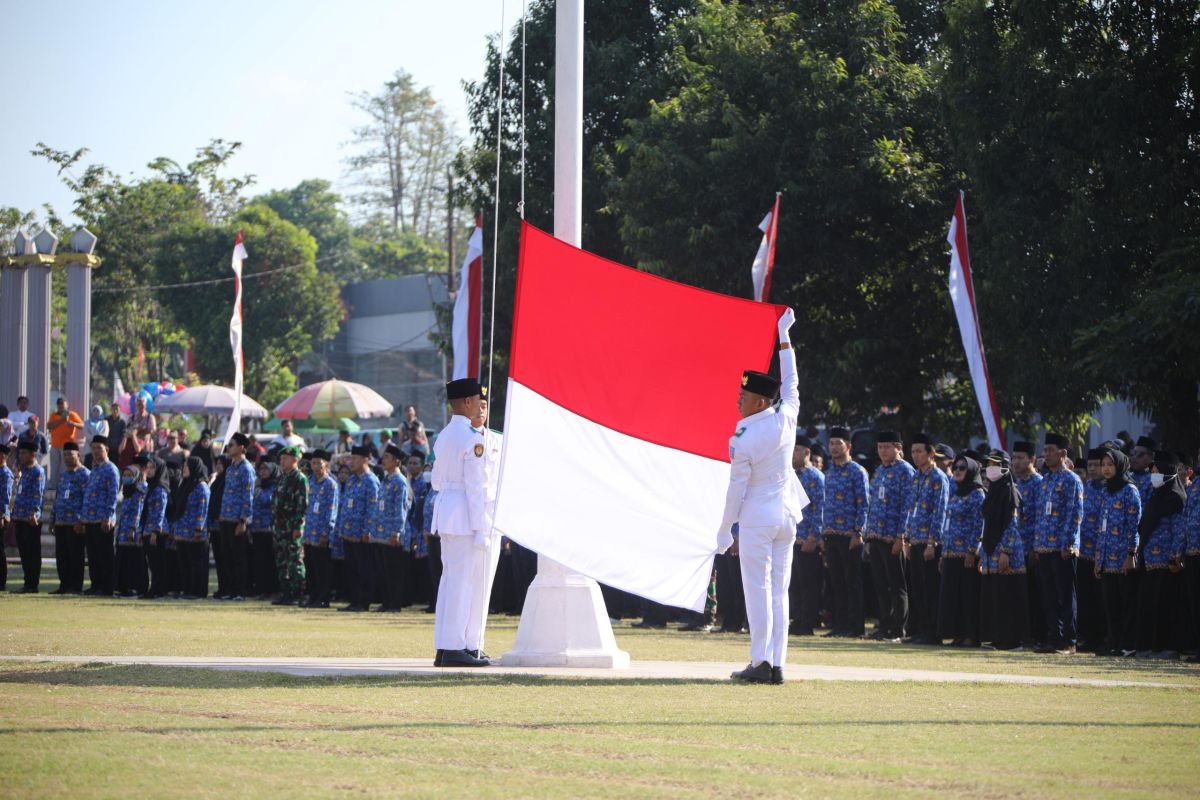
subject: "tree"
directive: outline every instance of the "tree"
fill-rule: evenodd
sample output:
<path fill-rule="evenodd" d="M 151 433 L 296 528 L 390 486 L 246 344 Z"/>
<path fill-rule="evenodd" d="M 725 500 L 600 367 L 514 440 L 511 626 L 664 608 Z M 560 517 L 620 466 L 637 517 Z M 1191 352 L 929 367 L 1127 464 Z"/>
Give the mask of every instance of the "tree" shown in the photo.
<path fill-rule="evenodd" d="M 274 373 L 268 376 L 263 387 L 257 395 L 258 402 L 270 411 L 275 408 L 293 394 L 297 389 L 297 377 L 288 366 L 280 366 Z"/>
<path fill-rule="evenodd" d="M 321 271 L 331 273 L 339 283 L 360 279 L 362 266 L 352 249 L 353 229 L 345 213 L 340 207 L 342 198 L 332 190 L 330 182 L 322 179 L 308 179 L 289 189 L 272 191 L 254 198 L 251 203 L 268 206 L 282 218 L 309 232 L 317 242 L 318 265 Z"/>
<path fill-rule="evenodd" d="M 444 110 L 427 87 L 418 89 L 412 76 L 399 69 L 377 94 L 362 92 L 353 96 L 352 105 L 368 117 L 367 123 L 355 129 L 352 144 L 360 150 L 345 161 L 362 190 L 354 199 L 370 211 L 385 211 L 391 217 L 394 230 L 413 232 L 431 241 L 437 240 L 441 234 L 440 214 L 446 192 L 445 177 L 457 144 Z"/>

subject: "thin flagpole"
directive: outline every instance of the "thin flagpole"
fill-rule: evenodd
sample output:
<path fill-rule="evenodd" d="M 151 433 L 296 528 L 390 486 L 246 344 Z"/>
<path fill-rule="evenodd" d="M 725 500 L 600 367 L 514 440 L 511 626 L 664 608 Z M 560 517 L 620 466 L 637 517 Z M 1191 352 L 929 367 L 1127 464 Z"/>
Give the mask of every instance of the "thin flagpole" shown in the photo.
<path fill-rule="evenodd" d="M 489 349 L 487 369 L 488 378 L 487 385 L 491 387 L 493 377 L 496 289 L 498 269 L 498 248 L 500 193 L 502 135 L 503 130 L 504 74 L 505 44 L 505 2 L 501 1 L 501 21 L 498 51 L 498 73 L 496 156 L 494 200 L 493 240 L 491 303 L 489 335 Z"/>

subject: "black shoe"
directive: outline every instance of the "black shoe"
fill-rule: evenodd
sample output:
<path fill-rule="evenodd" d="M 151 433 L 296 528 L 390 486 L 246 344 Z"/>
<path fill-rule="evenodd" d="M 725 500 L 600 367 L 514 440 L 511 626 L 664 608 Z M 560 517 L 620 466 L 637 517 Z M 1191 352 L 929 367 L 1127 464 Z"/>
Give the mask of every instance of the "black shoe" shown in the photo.
<path fill-rule="evenodd" d="M 679 630 L 687 632 L 702 632 L 707 633 L 713 631 L 713 625 L 705 623 L 703 624 L 693 623 L 689 623 L 689 624 L 682 626 Z"/>
<path fill-rule="evenodd" d="M 83 592 L 83 595 L 88 596 L 93 596 L 100 595 L 105 593 L 100 591 L 97 587 L 93 586 Z"/>
<path fill-rule="evenodd" d="M 234 595 L 236 596 L 231 596 L 226 599 L 232 602 L 244 602 L 245 598 L 240 595 Z"/>
<path fill-rule="evenodd" d="M 784 682 L 783 672 L 781 667 L 771 667 L 771 684 L 776 685 L 782 685 Z"/>
<path fill-rule="evenodd" d="M 424 613 L 431 614 L 436 613 L 436 608 L 433 606 L 428 606 L 423 609 Z"/>
<path fill-rule="evenodd" d="M 187 594 L 179 594 L 177 599 L 190 601 L 199 599 L 199 597 L 195 595 Z"/>
<path fill-rule="evenodd" d="M 639 622 L 632 624 L 632 628 L 649 629 L 666 629 L 666 622 L 661 623 L 643 620 Z"/>
<path fill-rule="evenodd" d="M 436 667 L 441 667 L 442 665 L 444 650 L 439 649 L 436 651 L 435 658 L 433 664 Z"/>
<path fill-rule="evenodd" d="M 473 656 L 465 650 L 445 650 L 442 654 L 442 658 L 441 663 L 437 666 L 446 667 L 485 667 L 490 665 L 490 662 L 484 660 Z"/>
<path fill-rule="evenodd" d="M 287 595 L 283 595 L 271 601 L 271 605 L 279 606 L 288 605 L 296 605 L 297 601 L 295 598 Z"/>
<path fill-rule="evenodd" d="M 1056 648 L 1052 646 L 1044 644 L 1040 644 L 1035 647 L 1033 652 L 1037 654 L 1053 654 L 1056 652 Z"/>
<path fill-rule="evenodd" d="M 464 650 L 465 653 L 479 660 L 487 662 L 487 665 L 491 665 L 492 659 L 486 652 L 479 650 L 469 650 Z"/>
<path fill-rule="evenodd" d="M 812 628 L 794 628 L 789 630 L 789 635 L 803 637 L 810 636 L 814 636 L 815 634 Z"/>
<path fill-rule="evenodd" d="M 60 586 L 59 588 L 47 593 L 53 595 L 62 595 L 71 594 L 70 590 L 64 587 Z"/>
<path fill-rule="evenodd" d="M 230 596 L 223 594 L 213 594 L 210 599 L 217 601 L 222 601 L 230 599 Z"/>
<path fill-rule="evenodd" d="M 756 665 L 750 664 L 743 670 L 731 673 L 731 679 L 742 682 L 768 684 L 772 682 L 772 667 L 768 662 L 762 661 Z"/>
<path fill-rule="evenodd" d="M 15 594 L 35 594 L 39 593 L 39 589 L 35 588 L 23 586 L 12 590 L 10 593 Z"/>
<path fill-rule="evenodd" d="M 351 604 L 346 606 L 345 606 L 338 609 L 339 612 L 349 612 L 354 613 L 367 611 L 368 607 L 361 605 Z"/>

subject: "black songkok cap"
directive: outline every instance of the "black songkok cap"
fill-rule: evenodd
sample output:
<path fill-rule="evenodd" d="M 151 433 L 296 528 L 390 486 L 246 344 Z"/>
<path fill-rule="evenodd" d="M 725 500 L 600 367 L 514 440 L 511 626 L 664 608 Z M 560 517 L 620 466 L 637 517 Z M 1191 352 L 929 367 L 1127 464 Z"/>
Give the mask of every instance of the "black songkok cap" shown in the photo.
<path fill-rule="evenodd" d="M 329 452 L 323 449 L 316 449 L 308 453 L 309 460 L 323 460 L 327 462 L 331 460 L 331 456 Z"/>
<path fill-rule="evenodd" d="M 79 452 L 80 449 L 78 444 L 73 441 L 69 441 L 63 445 L 62 449 L 65 453 L 65 451 L 70 451 Z"/>
<path fill-rule="evenodd" d="M 1051 445 L 1061 449 L 1067 449 L 1069 446 L 1069 440 L 1064 436 L 1060 434 L 1051 432 L 1047 434 L 1045 438 L 1045 445 Z"/>
<path fill-rule="evenodd" d="M 448 382 L 446 386 L 447 400 L 460 400 L 475 396 L 483 396 L 483 391 L 477 379 L 473 378 L 465 378 Z"/>
<path fill-rule="evenodd" d="M 842 427 L 832 427 L 828 429 L 828 434 L 830 439 L 837 438 L 850 443 L 851 437 L 849 429 Z"/>
<path fill-rule="evenodd" d="M 1167 450 L 1156 450 L 1153 457 L 1154 464 L 1163 470 L 1169 469 L 1173 471 L 1177 467 L 1179 460 L 1176 454 Z"/>
<path fill-rule="evenodd" d="M 745 370 L 741 380 L 742 388 L 746 391 L 773 399 L 778 391 L 780 384 L 780 380 L 765 373 L 749 370 Z"/>
<path fill-rule="evenodd" d="M 18 451 L 25 451 L 36 452 L 37 448 L 36 443 L 32 441 L 20 440 L 17 446 Z"/>
<path fill-rule="evenodd" d="M 371 453 L 369 448 L 361 445 L 357 445 L 351 448 L 351 455 L 359 456 L 370 457 Z"/>
<path fill-rule="evenodd" d="M 101 444 L 108 448 L 109 441 L 108 437 L 100 435 L 96 435 L 91 439 L 91 444 Z"/>
<path fill-rule="evenodd" d="M 1105 448 L 1093 448 L 1088 450 L 1087 461 L 1096 460 L 1098 461 L 1103 459 L 1105 455 Z"/>
<path fill-rule="evenodd" d="M 807 435 L 797 433 L 795 445 L 807 448 L 812 448 L 812 441 Z"/>
<path fill-rule="evenodd" d="M 952 447 L 944 443 L 938 443 L 936 447 L 935 452 L 938 457 L 953 460 L 956 458 L 956 452 Z"/>
<path fill-rule="evenodd" d="M 242 447 L 247 447 L 250 441 L 248 437 L 243 433 L 239 431 L 234 433 L 230 438 L 230 444 L 236 444 Z"/>
<path fill-rule="evenodd" d="M 399 460 L 403 460 L 404 456 L 403 452 L 400 448 L 393 444 L 389 443 L 384 449 L 384 453 L 388 454 Z"/>
<path fill-rule="evenodd" d="M 966 458 L 969 458 L 978 462 L 982 461 L 980 454 L 972 448 L 968 448 L 963 451 L 962 456 Z"/>
<path fill-rule="evenodd" d="M 1028 441 L 1019 441 L 1013 444 L 1012 452 L 1017 453 L 1019 452 L 1028 454 L 1031 457 L 1035 455 L 1035 447 L 1033 443 Z"/>
<path fill-rule="evenodd" d="M 878 432 L 876 437 L 877 443 L 893 443 L 898 444 L 902 441 L 899 433 L 894 431 L 887 430 Z"/>
<path fill-rule="evenodd" d="M 213 432 L 208 429 L 202 429 L 200 436 L 201 440 L 206 438 L 211 439 L 213 436 Z"/>
<path fill-rule="evenodd" d="M 1149 450 L 1157 450 L 1157 444 L 1155 440 L 1148 436 L 1140 436 L 1136 442 L 1136 446 L 1145 448 Z"/>
<path fill-rule="evenodd" d="M 140 453 L 133 458 L 133 463 L 139 466 L 143 466 L 150 463 L 151 459 L 149 455 L 145 453 Z"/>
<path fill-rule="evenodd" d="M 918 433 L 913 438 L 911 444 L 920 444 L 925 445 L 927 448 L 934 449 L 934 443 L 930 436 L 924 433 Z"/>

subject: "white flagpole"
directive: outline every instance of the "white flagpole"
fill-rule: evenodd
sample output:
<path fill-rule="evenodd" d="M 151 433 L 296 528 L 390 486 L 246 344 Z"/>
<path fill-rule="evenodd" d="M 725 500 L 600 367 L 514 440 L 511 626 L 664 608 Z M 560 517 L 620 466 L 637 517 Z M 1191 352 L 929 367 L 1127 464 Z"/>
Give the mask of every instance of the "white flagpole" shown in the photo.
<path fill-rule="evenodd" d="M 249 257 L 243 243 L 243 233 L 239 231 L 236 238 L 231 264 L 235 277 L 235 302 L 230 324 L 230 339 L 235 369 L 234 391 L 235 395 L 234 406 L 221 442 L 228 444 L 232 435 L 239 430 L 241 418 L 241 404 L 243 392 L 243 376 L 244 370 L 242 340 L 243 331 L 242 308 L 242 268 L 244 259 Z"/>

